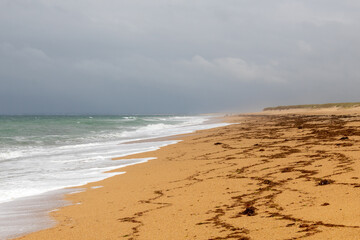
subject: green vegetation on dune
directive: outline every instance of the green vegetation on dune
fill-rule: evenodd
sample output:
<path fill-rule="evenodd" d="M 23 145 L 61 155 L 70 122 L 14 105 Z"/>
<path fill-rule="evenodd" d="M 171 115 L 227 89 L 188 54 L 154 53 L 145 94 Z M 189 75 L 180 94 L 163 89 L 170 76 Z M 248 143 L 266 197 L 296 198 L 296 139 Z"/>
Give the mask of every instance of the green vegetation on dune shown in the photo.
<path fill-rule="evenodd" d="M 317 104 L 298 105 L 279 106 L 275 107 L 268 107 L 263 109 L 263 111 L 280 110 L 299 109 L 312 109 L 331 108 L 335 107 L 342 108 L 347 108 L 360 107 L 360 102 L 355 102 L 351 103 L 335 103 Z"/>

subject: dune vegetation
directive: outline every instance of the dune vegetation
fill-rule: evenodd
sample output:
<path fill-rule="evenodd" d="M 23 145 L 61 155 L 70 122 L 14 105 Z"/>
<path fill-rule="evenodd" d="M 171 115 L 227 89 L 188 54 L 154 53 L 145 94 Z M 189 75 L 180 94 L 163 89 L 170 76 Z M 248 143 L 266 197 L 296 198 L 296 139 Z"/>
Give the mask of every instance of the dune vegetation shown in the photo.
<path fill-rule="evenodd" d="M 316 104 L 296 105 L 291 105 L 272 107 L 268 107 L 263 109 L 263 111 L 281 110 L 298 109 L 312 109 L 331 108 L 347 108 L 360 107 L 360 102 L 349 102 L 347 103 L 332 103 L 320 104 Z"/>

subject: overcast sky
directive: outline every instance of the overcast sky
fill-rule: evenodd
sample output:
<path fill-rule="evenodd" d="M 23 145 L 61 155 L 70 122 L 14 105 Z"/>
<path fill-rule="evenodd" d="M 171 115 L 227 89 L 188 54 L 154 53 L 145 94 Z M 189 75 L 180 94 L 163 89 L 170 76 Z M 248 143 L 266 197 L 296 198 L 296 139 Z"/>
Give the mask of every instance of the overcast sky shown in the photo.
<path fill-rule="evenodd" d="M 264 107 L 277 105 L 315 103 L 360 101 L 360 0 L 354 0 L 155 0 L 0 0 L 0 114 L 71 114 L 196 113 L 224 111 L 243 111 L 260 110 Z"/>

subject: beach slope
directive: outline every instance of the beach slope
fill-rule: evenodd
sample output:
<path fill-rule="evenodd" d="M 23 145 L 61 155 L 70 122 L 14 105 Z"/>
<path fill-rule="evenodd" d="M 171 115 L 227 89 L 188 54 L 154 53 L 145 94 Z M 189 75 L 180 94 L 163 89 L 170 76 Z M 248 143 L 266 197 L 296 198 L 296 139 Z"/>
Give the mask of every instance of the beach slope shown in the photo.
<path fill-rule="evenodd" d="M 157 157 L 147 163 L 120 169 L 128 173 L 110 178 L 103 181 L 86 185 L 87 191 L 66 196 L 75 204 L 51 213 L 58 223 L 54 228 L 41 231 L 18 238 L 23 240 L 60 239 L 180 239 L 345 239 L 360 239 L 360 116 L 356 113 L 337 113 L 296 113 L 239 115 L 228 117 L 227 122 L 240 123 L 219 128 L 202 131 L 183 137 L 180 143 L 165 147 L 157 151 L 131 156 L 131 158 Z M 91 188 L 95 186 L 104 186 L 100 188 Z"/>

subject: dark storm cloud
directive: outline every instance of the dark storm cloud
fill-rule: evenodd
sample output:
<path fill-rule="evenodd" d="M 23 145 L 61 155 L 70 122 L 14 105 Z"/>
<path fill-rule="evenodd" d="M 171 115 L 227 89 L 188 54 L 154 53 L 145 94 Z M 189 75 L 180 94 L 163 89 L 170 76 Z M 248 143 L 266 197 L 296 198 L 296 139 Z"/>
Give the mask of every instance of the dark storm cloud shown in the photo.
<path fill-rule="evenodd" d="M 354 0 L 341 1 L 329 0 L 310 1 L 304 0 L 249 1 L 241 0 L 216 1 L 212 0 L 186 1 L 182 0 L 164 1 L 157 0 L 107 1 L 83 0 L 74 1 L 16 0 L 2 0 L 0 6 L 0 114 L 27 113 L 136 113 L 206 112 L 225 110 L 249 110 L 277 104 L 348 101 L 358 101 L 360 50 L 360 20 L 358 15 L 360 3 Z"/>

